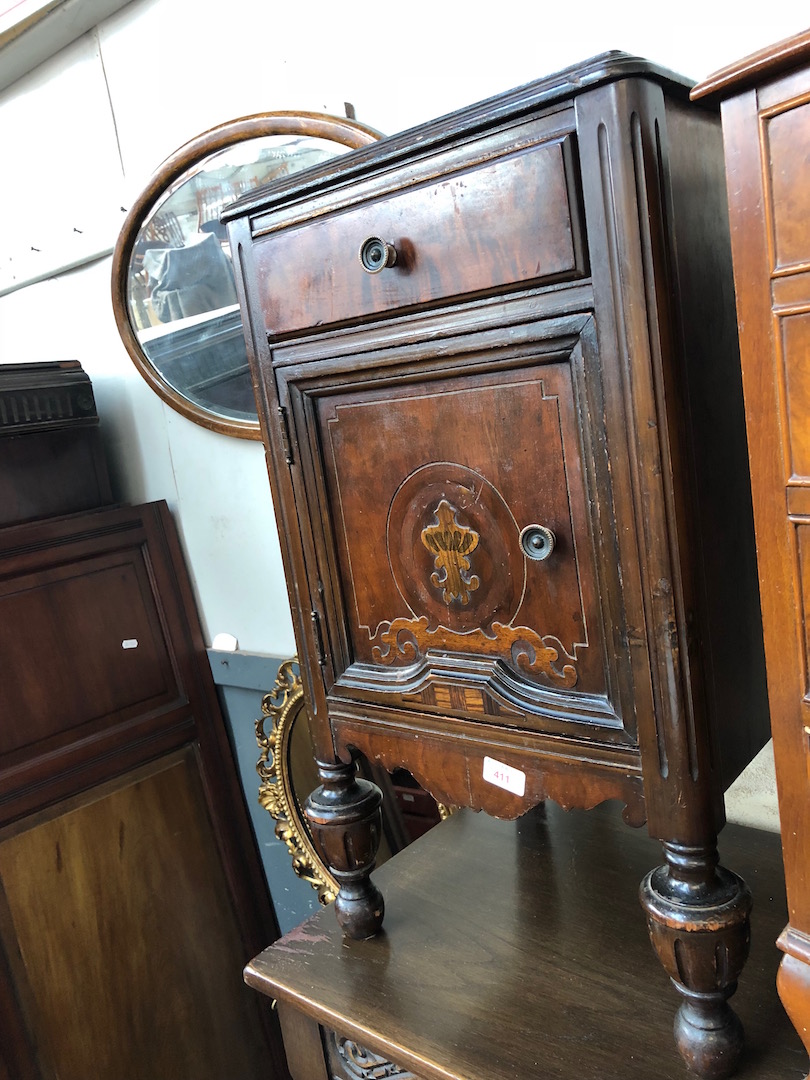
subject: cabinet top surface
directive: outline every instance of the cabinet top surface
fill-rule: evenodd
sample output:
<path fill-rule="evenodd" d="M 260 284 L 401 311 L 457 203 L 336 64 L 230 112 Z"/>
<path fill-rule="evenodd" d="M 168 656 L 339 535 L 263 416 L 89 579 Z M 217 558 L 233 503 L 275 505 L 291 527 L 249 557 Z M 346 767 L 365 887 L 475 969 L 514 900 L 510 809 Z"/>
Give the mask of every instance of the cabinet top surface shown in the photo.
<path fill-rule="evenodd" d="M 695 86 L 691 92 L 692 101 L 706 99 L 715 95 L 725 97 L 737 94 L 768 79 L 783 74 L 786 70 L 810 64 L 810 30 L 806 30 L 760 50 L 720 69 Z"/>
<path fill-rule="evenodd" d="M 661 1080 L 684 1080 L 684 1067 L 670 1039 L 674 1007 L 665 975 L 656 965 L 637 898 L 638 880 L 659 861 L 659 846 L 644 833 L 626 827 L 614 807 L 566 814 L 551 804 L 512 823 L 463 811 L 436 827 L 375 874 L 386 895 L 386 930 L 376 938 L 362 942 L 343 940 L 331 909 L 317 914 L 256 958 L 247 969 L 247 982 L 427 1079 L 504 1080 L 525 1075 L 590 1080 L 649 1080 L 652 1061 Z M 748 1050 L 739 1078 L 800 1077 L 806 1060 L 779 1004 L 774 983 L 779 954 L 773 944 L 786 919 L 778 835 L 728 826 L 722 838 L 723 855 L 751 882 L 755 900 L 751 959 L 735 1001 L 746 1030 Z"/>
<path fill-rule="evenodd" d="M 223 223 L 316 193 L 324 188 L 353 181 L 380 169 L 392 166 L 403 159 L 419 156 L 529 114 L 538 109 L 550 107 L 603 84 L 629 78 L 646 78 L 661 83 L 673 95 L 685 98 L 694 82 L 640 57 L 619 51 L 609 51 L 563 70 L 384 139 L 251 192 L 229 205 L 222 216 Z"/>

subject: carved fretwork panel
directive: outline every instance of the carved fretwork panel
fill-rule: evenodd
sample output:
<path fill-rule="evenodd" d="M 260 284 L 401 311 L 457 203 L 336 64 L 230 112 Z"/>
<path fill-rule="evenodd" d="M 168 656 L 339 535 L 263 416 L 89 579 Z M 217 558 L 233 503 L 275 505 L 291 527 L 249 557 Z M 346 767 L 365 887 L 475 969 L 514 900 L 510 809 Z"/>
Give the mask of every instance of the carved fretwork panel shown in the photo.
<path fill-rule="evenodd" d="M 357 1043 L 333 1032 L 324 1032 L 331 1080 L 420 1080 L 415 1074 L 397 1065 Z"/>

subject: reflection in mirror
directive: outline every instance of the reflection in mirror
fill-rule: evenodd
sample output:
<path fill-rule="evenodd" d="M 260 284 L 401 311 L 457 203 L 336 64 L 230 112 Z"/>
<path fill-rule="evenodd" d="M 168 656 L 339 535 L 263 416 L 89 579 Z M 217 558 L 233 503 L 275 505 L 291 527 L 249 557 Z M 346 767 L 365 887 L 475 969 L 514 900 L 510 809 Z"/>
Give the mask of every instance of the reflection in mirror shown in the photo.
<path fill-rule="evenodd" d="M 216 128 L 181 148 L 158 172 L 130 212 L 115 250 L 113 269 L 113 301 L 120 333 L 138 368 L 153 388 L 174 408 L 207 427 L 244 437 L 259 438 L 258 418 L 248 364 L 226 230 L 219 221 L 224 208 L 244 193 L 374 140 L 378 134 L 354 121 L 307 114 L 262 114 Z"/>
<path fill-rule="evenodd" d="M 276 821 L 275 834 L 289 848 L 295 873 L 314 887 L 322 905 L 334 901 L 338 886 L 315 849 L 303 808 L 306 798 L 319 784 L 314 750 L 296 658 L 281 664 L 274 688 L 262 699 L 262 716 L 256 722 L 256 738 L 262 753 L 256 765 L 260 779 L 259 802 Z M 378 865 L 451 813 L 452 809 L 436 803 L 404 770 L 397 770 L 392 777 L 380 766 L 372 766 L 362 755 L 358 760 L 358 770 L 383 789 L 383 836 L 377 859 Z M 270 719 L 270 731 L 265 730 L 266 721 Z"/>

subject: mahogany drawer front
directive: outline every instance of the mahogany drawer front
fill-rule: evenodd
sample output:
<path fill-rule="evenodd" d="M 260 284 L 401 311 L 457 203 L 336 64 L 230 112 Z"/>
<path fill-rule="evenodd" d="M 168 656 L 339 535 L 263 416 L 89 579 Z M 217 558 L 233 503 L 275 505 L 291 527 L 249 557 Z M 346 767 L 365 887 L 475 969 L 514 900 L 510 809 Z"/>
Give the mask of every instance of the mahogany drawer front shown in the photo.
<path fill-rule="evenodd" d="M 586 264 L 580 226 L 582 218 L 575 183 L 576 166 L 572 136 L 562 136 L 447 175 L 438 182 L 425 183 L 261 238 L 255 246 L 256 270 L 268 334 L 276 336 L 472 294 L 545 281 L 568 280 L 586 275 Z M 378 273 L 367 273 L 358 258 L 363 243 L 374 235 L 395 246 L 396 263 Z"/>

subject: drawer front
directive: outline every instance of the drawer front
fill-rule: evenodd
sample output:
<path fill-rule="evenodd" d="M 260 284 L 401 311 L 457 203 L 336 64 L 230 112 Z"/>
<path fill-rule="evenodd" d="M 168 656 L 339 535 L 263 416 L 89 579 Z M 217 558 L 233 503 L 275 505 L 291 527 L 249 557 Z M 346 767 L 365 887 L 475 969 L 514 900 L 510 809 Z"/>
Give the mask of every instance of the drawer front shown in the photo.
<path fill-rule="evenodd" d="M 380 313 L 510 287 L 581 277 L 586 272 L 580 225 L 582 214 L 576 197 L 574 141 L 569 135 L 445 176 L 441 181 L 418 185 L 338 213 L 268 235 L 256 243 L 257 276 L 269 335 L 277 335 L 360 319 Z M 368 237 L 378 237 L 395 248 L 397 261 L 377 274 L 364 271 L 358 254 Z"/>

